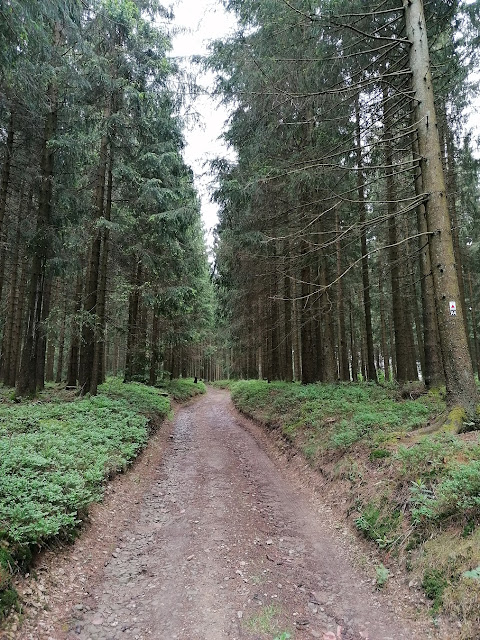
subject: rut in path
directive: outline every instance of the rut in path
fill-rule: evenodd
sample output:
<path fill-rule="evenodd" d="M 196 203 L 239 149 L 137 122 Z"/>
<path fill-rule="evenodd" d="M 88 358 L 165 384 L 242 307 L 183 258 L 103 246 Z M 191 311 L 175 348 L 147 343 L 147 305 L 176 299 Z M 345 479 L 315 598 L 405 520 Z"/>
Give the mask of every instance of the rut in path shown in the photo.
<path fill-rule="evenodd" d="M 104 571 L 103 579 L 92 588 L 88 602 L 76 606 L 63 637 L 69 640 L 230 640 L 274 638 L 285 631 L 298 640 L 310 638 L 353 640 L 407 640 L 434 637 L 432 631 L 421 632 L 414 621 L 402 623 L 398 615 L 405 611 L 401 602 L 389 602 L 388 595 L 379 594 L 365 576 L 352 567 L 345 537 L 328 524 L 329 512 L 310 499 L 310 493 L 284 476 L 275 466 L 252 435 L 244 427 L 245 420 L 232 411 L 228 393 L 211 389 L 206 396 L 179 410 L 174 422 L 173 436 L 151 486 L 143 497 L 138 515 L 118 537 L 118 545 Z"/>

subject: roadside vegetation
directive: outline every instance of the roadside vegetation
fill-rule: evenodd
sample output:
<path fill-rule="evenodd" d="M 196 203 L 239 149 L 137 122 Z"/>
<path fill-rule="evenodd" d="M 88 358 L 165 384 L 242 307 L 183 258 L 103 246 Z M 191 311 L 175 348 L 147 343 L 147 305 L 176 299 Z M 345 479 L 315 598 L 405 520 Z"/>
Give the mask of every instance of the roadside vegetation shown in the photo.
<path fill-rule="evenodd" d="M 412 587 L 421 587 L 432 604 L 432 615 L 450 614 L 461 622 L 458 638 L 472 638 L 480 626 L 480 447 L 478 432 L 460 434 L 438 433 L 428 434 L 428 429 L 445 410 L 445 403 L 441 393 L 427 393 L 412 399 L 395 386 L 385 387 L 367 383 L 340 385 L 317 384 L 307 385 L 258 381 L 239 381 L 231 385 L 232 398 L 237 408 L 279 435 L 282 446 L 300 453 L 334 488 L 331 499 L 341 508 L 359 533 L 375 545 L 384 569 L 380 587 L 387 587 L 390 570 L 402 568 L 408 572 L 408 580 Z"/>
<path fill-rule="evenodd" d="M 177 380 L 167 383 L 164 390 L 146 386 L 136 382 L 125 384 L 118 378 L 111 378 L 99 387 L 99 395 L 81 399 L 59 387 L 51 385 L 33 401 L 13 403 L 11 390 L 3 389 L 0 395 L 0 620 L 17 602 L 16 594 L 10 585 L 13 571 L 28 569 L 34 553 L 55 540 L 67 541 L 76 535 L 91 503 L 101 500 L 106 481 L 114 475 L 125 470 L 146 445 L 149 435 L 170 412 L 170 395 L 177 400 L 183 400 L 205 390 L 204 384 L 196 385 L 190 380 Z"/>
<path fill-rule="evenodd" d="M 232 385 L 236 383 L 236 381 L 231 379 L 222 379 L 224 380 L 220 380 L 214 381 L 210 383 L 212 387 L 222 389 L 230 389 Z"/>
<path fill-rule="evenodd" d="M 206 392 L 206 386 L 202 381 L 198 381 L 195 383 L 193 379 L 190 378 L 186 379 L 175 379 L 157 384 L 159 388 L 164 390 L 174 400 L 178 402 L 184 402 L 191 398 Z"/>

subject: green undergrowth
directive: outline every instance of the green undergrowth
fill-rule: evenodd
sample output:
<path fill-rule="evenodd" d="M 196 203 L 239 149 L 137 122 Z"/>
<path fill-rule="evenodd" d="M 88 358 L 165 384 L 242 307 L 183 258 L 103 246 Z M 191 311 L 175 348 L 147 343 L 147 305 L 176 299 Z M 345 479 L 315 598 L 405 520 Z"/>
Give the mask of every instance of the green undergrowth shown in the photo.
<path fill-rule="evenodd" d="M 161 395 L 157 389 L 137 382 L 124 383 L 121 378 L 110 377 L 103 385 L 99 386 L 99 394 L 107 395 L 110 398 L 118 399 L 128 403 L 131 408 L 137 412 L 147 415 L 154 414 L 164 417 L 168 414 L 170 407 L 169 399 L 165 396 Z"/>
<path fill-rule="evenodd" d="M 28 568 L 33 553 L 56 539 L 67 540 L 74 536 L 91 503 L 101 499 L 105 482 L 110 477 L 126 468 L 146 445 L 152 424 L 167 415 L 170 409 L 170 401 L 157 390 L 136 383 L 124 384 L 119 379 L 109 379 L 99 390 L 99 396 L 57 402 L 51 389 L 52 401 L 45 401 L 44 396 L 37 400 L 12 404 L 6 401 L 0 404 L 0 618 L 15 605 L 15 594 L 11 586 L 12 571 Z"/>
<path fill-rule="evenodd" d="M 362 442 L 372 444 L 378 448 L 425 424 L 431 417 L 440 411 L 441 401 L 436 396 L 423 396 L 418 400 L 400 400 L 396 391 L 371 384 L 345 384 L 329 385 L 323 384 L 301 385 L 281 382 L 269 383 L 262 381 L 240 381 L 232 385 L 232 398 L 240 410 L 262 421 L 269 426 L 279 426 L 284 436 L 293 441 L 299 439 L 322 450 L 348 450 Z"/>
<path fill-rule="evenodd" d="M 446 612 L 463 622 L 457 638 L 472 638 L 472 630 L 480 628 L 480 444 L 478 433 L 458 435 L 441 432 L 420 436 L 415 430 L 435 423 L 435 418 L 446 410 L 442 394 L 407 394 L 391 385 L 384 387 L 369 384 L 307 385 L 257 381 L 240 381 L 232 385 L 232 397 L 237 408 L 280 435 L 283 445 L 301 453 L 312 466 L 332 482 L 334 501 L 342 506 L 359 533 L 374 544 L 387 570 L 390 563 L 411 573 L 409 580 L 420 587 L 431 601 L 432 613 Z"/>
<path fill-rule="evenodd" d="M 230 379 L 223 379 L 225 380 L 220 380 L 214 381 L 210 383 L 212 387 L 222 389 L 230 389 L 237 381 Z"/>
<path fill-rule="evenodd" d="M 170 395 L 176 402 L 183 402 L 198 395 L 206 393 L 206 385 L 201 381 L 197 381 L 196 384 L 192 378 L 181 378 L 163 382 L 158 385 L 159 388 Z"/>

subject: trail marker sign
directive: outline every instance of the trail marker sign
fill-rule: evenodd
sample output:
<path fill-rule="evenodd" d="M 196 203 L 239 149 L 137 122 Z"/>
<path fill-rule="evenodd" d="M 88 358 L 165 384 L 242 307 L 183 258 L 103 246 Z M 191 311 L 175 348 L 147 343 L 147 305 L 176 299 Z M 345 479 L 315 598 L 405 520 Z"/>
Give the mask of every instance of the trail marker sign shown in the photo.
<path fill-rule="evenodd" d="M 456 302 L 454 301 L 450 301 L 449 305 L 450 311 L 450 315 L 452 316 L 456 316 Z"/>

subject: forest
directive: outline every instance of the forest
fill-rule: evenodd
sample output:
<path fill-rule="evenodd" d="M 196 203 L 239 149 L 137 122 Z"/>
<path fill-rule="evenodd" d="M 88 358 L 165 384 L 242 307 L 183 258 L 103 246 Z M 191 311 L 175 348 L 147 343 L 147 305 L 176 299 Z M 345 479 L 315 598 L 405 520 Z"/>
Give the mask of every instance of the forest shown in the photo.
<path fill-rule="evenodd" d="M 234 163 L 219 159 L 215 166 L 219 184 L 214 197 L 221 208 L 216 259 L 219 302 L 229 339 L 229 365 L 235 377 L 331 382 L 357 380 L 411 382 L 420 380 L 432 389 L 446 384 L 450 407 L 461 406 L 472 417 L 478 397 L 473 374 L 478 371 L 478 164 L 475 135 L 467 127 L 466 111 L 478 94 L 474 72 L 478 64 L 478 3 L 453 1 L 332 1 L 232 2 L 226 4 L 237 16 L 239 27 L 235 37 L 214 43 L 208 65 L 216 72 L 218 94 L 233 108 L 225 135 L 238 157 Z"/>
<path fill-rule="evenodd" d="M 377 561 L 373 590 L 381 590 L 397 573 L 429 599 L 433 626 L 441 609 L 459 625 L 459 639 L 472 640 L 480 624 L 480 396 L 480 216 L 479 98 L 480 0 L 222 0 L 219 4 L 236 18 L 236 31 L 210 43 L 208 54 L 183 63 L 172 54 L 176 10 L 155 0 L 3 0 L 0 4 L 0 621 L 15 612 L 9 637 L 14 639 L 29 599 L 22 582 L 45 548 L 81 537 L 92 503 L 111 500 L 107 482 L 136 464 L 134 473 L 124 473 L 127 499 L 113 520 L 125 542 L 120 515 L 136 518 L 141 500 L 133 484 L 138 481 L 148 504 L 145 530 L 132 538 L 148 562 L 154 535 L 163 536 L 154 553 L 162 553 L 185 527 L 182 549 L 206 536 L 196 553 L 186 552 L 181 572 L 163 559 L 176 581 L 209 550 L 218 513 L 229 519 L 219 529 L 234 529 L 229 513 L 252 517 L 231 535 L 251 529 L 253 565 L 275 564 L 278 590 L 290 565 L 263 553 L 258 531 L 269 531 L 276 517 L 265 478 L 253 476 L 253 466 L 270 476 L 299 456 L 302 476 L 315 473 L 328 509 L 368 541 Z M 222 135 L 231 153 L 208 163 L 219 220 L 209 252 L 194 171 L 185 160 L 186 135 L 205 74 L 213 79 L 212 97 L 230 110 Z M 115 558 L 124 552 L 118 537 L 96 551 Z M 289 625 L 261 632 L 285 640 L 301 627 Z M 248 604 L 230 616 L 247 634 L 259 631 L 241 620 Z M 273 466 L 258 443 L 265 439 L 278 449 Z M 234 576 L 248 592 L 244 555 Z M 193 515 L 204 502 L 203 514 L 218 497 L 210 522 Z M 339 638 L 336 613 L 323 639 Z M 274 526 L 283 531 L 295 498 Z M 212 560 L 216 579 L 230 570 Z M 250 581 L 261 585 L 270 568 Z M 291 547 L 305 548 L 300 532 Z M 102 554 L 93 569 L 108 567 Z M 80 602 L 74 614 L 89 616 Z M 317 539 L 317 514 L 310 519 Z M 241 498 L 233 491 L 246 481 Z M 136 578 L 146 579 L 143 563 Z"/>
<path fill-rule="evenodd" d="M 479 3 L 443 0 L 425 2 L 357 0 L 226 2 L 239 24 L 234 36 L 212 43 L 210 55 L 199 62 L 216 75 L 215 94 L 232 108 L 223 136 L 235 153 L 235 162 L 219 158 L 210 166 L 218 184 L 213 196 L 220 210 L 213 258 L 208 263 L 194 178 L 183 159 L 182 108 L 196 83 L 169 55 L 173 15 L 155 0 L 41 1 L 8 0 L 1 8 L 0 45 L 1 157 L 0 212 L 1 380 L 20 397 L 34 394 L 52 380 L 93 395 L 108 373 L 154 384 L 163 377 L 252 378 L 292 381 L 421 381 L 430 388 L 446 385 L 449 406 L 459 407 L 473 420 L 477 398 L 474 378 L 480 359 L 478 316 L 478 168 L 475 133 L 469 130 L 466 114 L 477 96 Z"/>
<path fill-rule="evenodd" d="M 154 384 L 164 371 L 176 378 L 186 374 L 189 359 L 211 323 L 211 293 L 199 205 L 191 171 L 182 160 L 183 136 L 179 112 L 182 96 L 175 83 L 187 83 L 168 54 L 171 46 L 167 29 L 172 17 L 158 2 L 125 0 L 46 2 L 9 0 L 0 7 L 0 106 L 1 166 L 0 208 L 1 380 L 21 398 L 42 390 L 46 381 L 59 381 L 93 395 L 107 373 L 122 373 L 126 381 L 141 380 Z"/>

